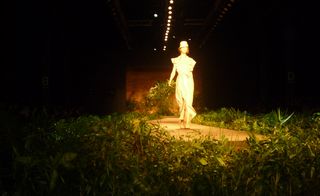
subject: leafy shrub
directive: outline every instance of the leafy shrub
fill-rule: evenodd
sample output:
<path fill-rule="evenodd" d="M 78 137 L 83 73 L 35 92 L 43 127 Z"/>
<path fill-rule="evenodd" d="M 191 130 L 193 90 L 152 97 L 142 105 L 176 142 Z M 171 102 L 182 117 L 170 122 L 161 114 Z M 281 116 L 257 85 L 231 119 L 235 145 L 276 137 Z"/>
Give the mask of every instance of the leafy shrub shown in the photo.
<path fill-rule="evenodd" d="M 206 125 L 232 129 L 236 130 L 251 131 L 256 132 L 254 133 L 270 134 L 279 129 L 282 125 L 286 124 L 290 124 L 290 119 L 294 118 L 294 112 L 289 115 L 280 111 L 280 109 L 271 112 L 266 114 L 262 114 L 254 115 L 250 114 L 246 111 L 242 112 L 233 108 L 222 108 L 216 111 L 211 111 L 207 112 L 197 115 L 193 122 Z"/>
<path fill-rule="evenodd" d="M 174 98 L 175 86 L 175 82 L 172 82 L 172 85 L 169 86 L 167 82 L 163 81 L 159 81 L 152 87 L 151 87 L 146 97 L 145 98 L 145 106 L 148 111 L 152 113 L 156 113 L 160 115 L 171 115 L 176 113 L 177 111 L 177 106 L 176 102 Z"/>
<path fill-rule="evenodd" d="M 14 144 L 14 166 L 15 190 L 13 194 L 20 195 L 317 195 L 320 184 L 320 145 L 319 122 L 317 113 L 311 116 L 295 115 L 281 125 L 277 113 L 272 112 L 265 122 L 265 126 L 270 130 L 267 140 L 259 141 L 253 136 L 247 140 L 247 146 L 236 150 L 225 140 L 218 141 L 205 138 L 187 141 L 172 138 L 167 132 L 157 125 L 148 124 L 149 117 L 138 113 L 115 114 L 104 116 L 83 116 L 72 118 L 65 118 L 52 122 L 44 123 L 45 119 L 24 127 L 26 134 L 21 143 Z M 249 124 L 264 117 L 266 115 L 256 116 L 235 110 L 224 109 L 220 111 L 222 116 L 215 115 L 209 118 L 226 122 L 225 126 L 234 126 L 234 119 L 243 119 L 243 123 Z M 284 114 L 281 119 L 287 119 L 288 115 Z"/>

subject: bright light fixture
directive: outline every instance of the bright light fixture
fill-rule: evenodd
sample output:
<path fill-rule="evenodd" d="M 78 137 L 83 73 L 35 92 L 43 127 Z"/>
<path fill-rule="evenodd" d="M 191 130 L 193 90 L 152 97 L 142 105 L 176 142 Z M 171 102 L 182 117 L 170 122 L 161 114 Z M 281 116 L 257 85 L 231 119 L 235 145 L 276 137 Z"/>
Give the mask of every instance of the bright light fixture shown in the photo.
<path fill-rule="evenodd" d="M 169 0 L 169 4 L 170 3 L 168 7 L 168 12 L 167 21 L 166 28 L 167 26 L 164 37 L 164 41 L 166 42 L 168 41 L 169 33 L 171 28 L 170 28 L 173 17 L 172 15 L 173 13 L 173 6 L 174 0 Z M 166 50 L 166 46 L 165 44 L 163 50 Z M 175 36 L 172 37 L 175 38 Z"/>

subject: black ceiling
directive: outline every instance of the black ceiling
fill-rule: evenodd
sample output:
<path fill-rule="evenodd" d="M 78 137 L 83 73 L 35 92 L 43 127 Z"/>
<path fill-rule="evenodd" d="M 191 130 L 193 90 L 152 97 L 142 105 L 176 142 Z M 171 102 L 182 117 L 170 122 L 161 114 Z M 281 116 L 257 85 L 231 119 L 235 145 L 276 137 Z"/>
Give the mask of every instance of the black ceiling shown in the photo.
<path fill-rule="evenodd" d="M 223 19 L 237 2 L 236 0 L 176 0 L 171 4 L 169 0 L 147 0 L 143 1 L 121 0 L 109 0 L 108 3 L 112 13 L 113 18 L 117 26 L 128 49 L 139 49 L 143 48 L 153 50 L 153 49 L 162 50 L 164 45 L 167 45 L 169 49 L 172 46 L 176 47 L 176 42 L 185 39 L 192 41 L 195 40 L 199 47 L 205 43 L 206 39 L 216 24 L 218 24 L 220 19 Z M 166 43 L 164 40 L 168 15 L 168 5 L 172 5 L 173 9 L 171 27 L 168 40 Z M 159 17 L 154 17 L 155 12 Z"/>

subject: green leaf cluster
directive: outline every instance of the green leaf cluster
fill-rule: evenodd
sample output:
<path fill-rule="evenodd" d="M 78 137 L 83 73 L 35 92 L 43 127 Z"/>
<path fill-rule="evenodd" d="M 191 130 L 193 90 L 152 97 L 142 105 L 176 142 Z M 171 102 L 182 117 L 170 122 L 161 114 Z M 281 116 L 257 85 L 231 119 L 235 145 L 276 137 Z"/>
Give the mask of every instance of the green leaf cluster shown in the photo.
<path fill-rule="evenodd" d="M 223 109 L 217 112 L 210 112 L 198 115 L 200 120 L 207 122 L 223 123 L 224 127 L 235 126 L 253 128 L 256 121 L 257 131 L 266 130 L 268 138 L 259 142 L 253 135 L 239 148 L 234 148 L 231 141 L 223 140 L 218 141 L 207 138 L 203 138 L 186 141 L 171 137 L 168 132 L 157 125 L 149 124 L 150 117 L 139 113 L 114 114 L 103 116 L 95 116 L 91 115 L 59 119 L 54 121 L 46 116 L 17 129 L 23 129 L 23 138 L 17 142 L 12 140 L 13 158 L 12 168 L 15 181 L 13 195 L 317 195 L 320 184 L 320 136 L 319 131 L 320 125 L 318 113 L 306 116 L 298 114 L 290 115 L 285 113 L 273 112 L 256 116 L 233 109 Z"/>

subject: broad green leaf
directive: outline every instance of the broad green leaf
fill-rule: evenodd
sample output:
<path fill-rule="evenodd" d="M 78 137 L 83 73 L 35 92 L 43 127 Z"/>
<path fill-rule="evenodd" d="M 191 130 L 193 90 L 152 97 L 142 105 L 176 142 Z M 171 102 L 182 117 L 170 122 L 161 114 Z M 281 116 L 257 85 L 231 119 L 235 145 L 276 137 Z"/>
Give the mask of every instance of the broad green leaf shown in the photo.
<path fill-rule="evenodd" d="M 226 165 L 224 161 L 223 162 L 222 158 L 218 157 L 216 158 L 221 166 L 225 166 Z"/>
<path fill-rule="evenodd" d="M 199 162 L 203 165 L 207 165 L 208 163 L 206 159 L 202 158 L 198 160 L 200 161 Z"/>

